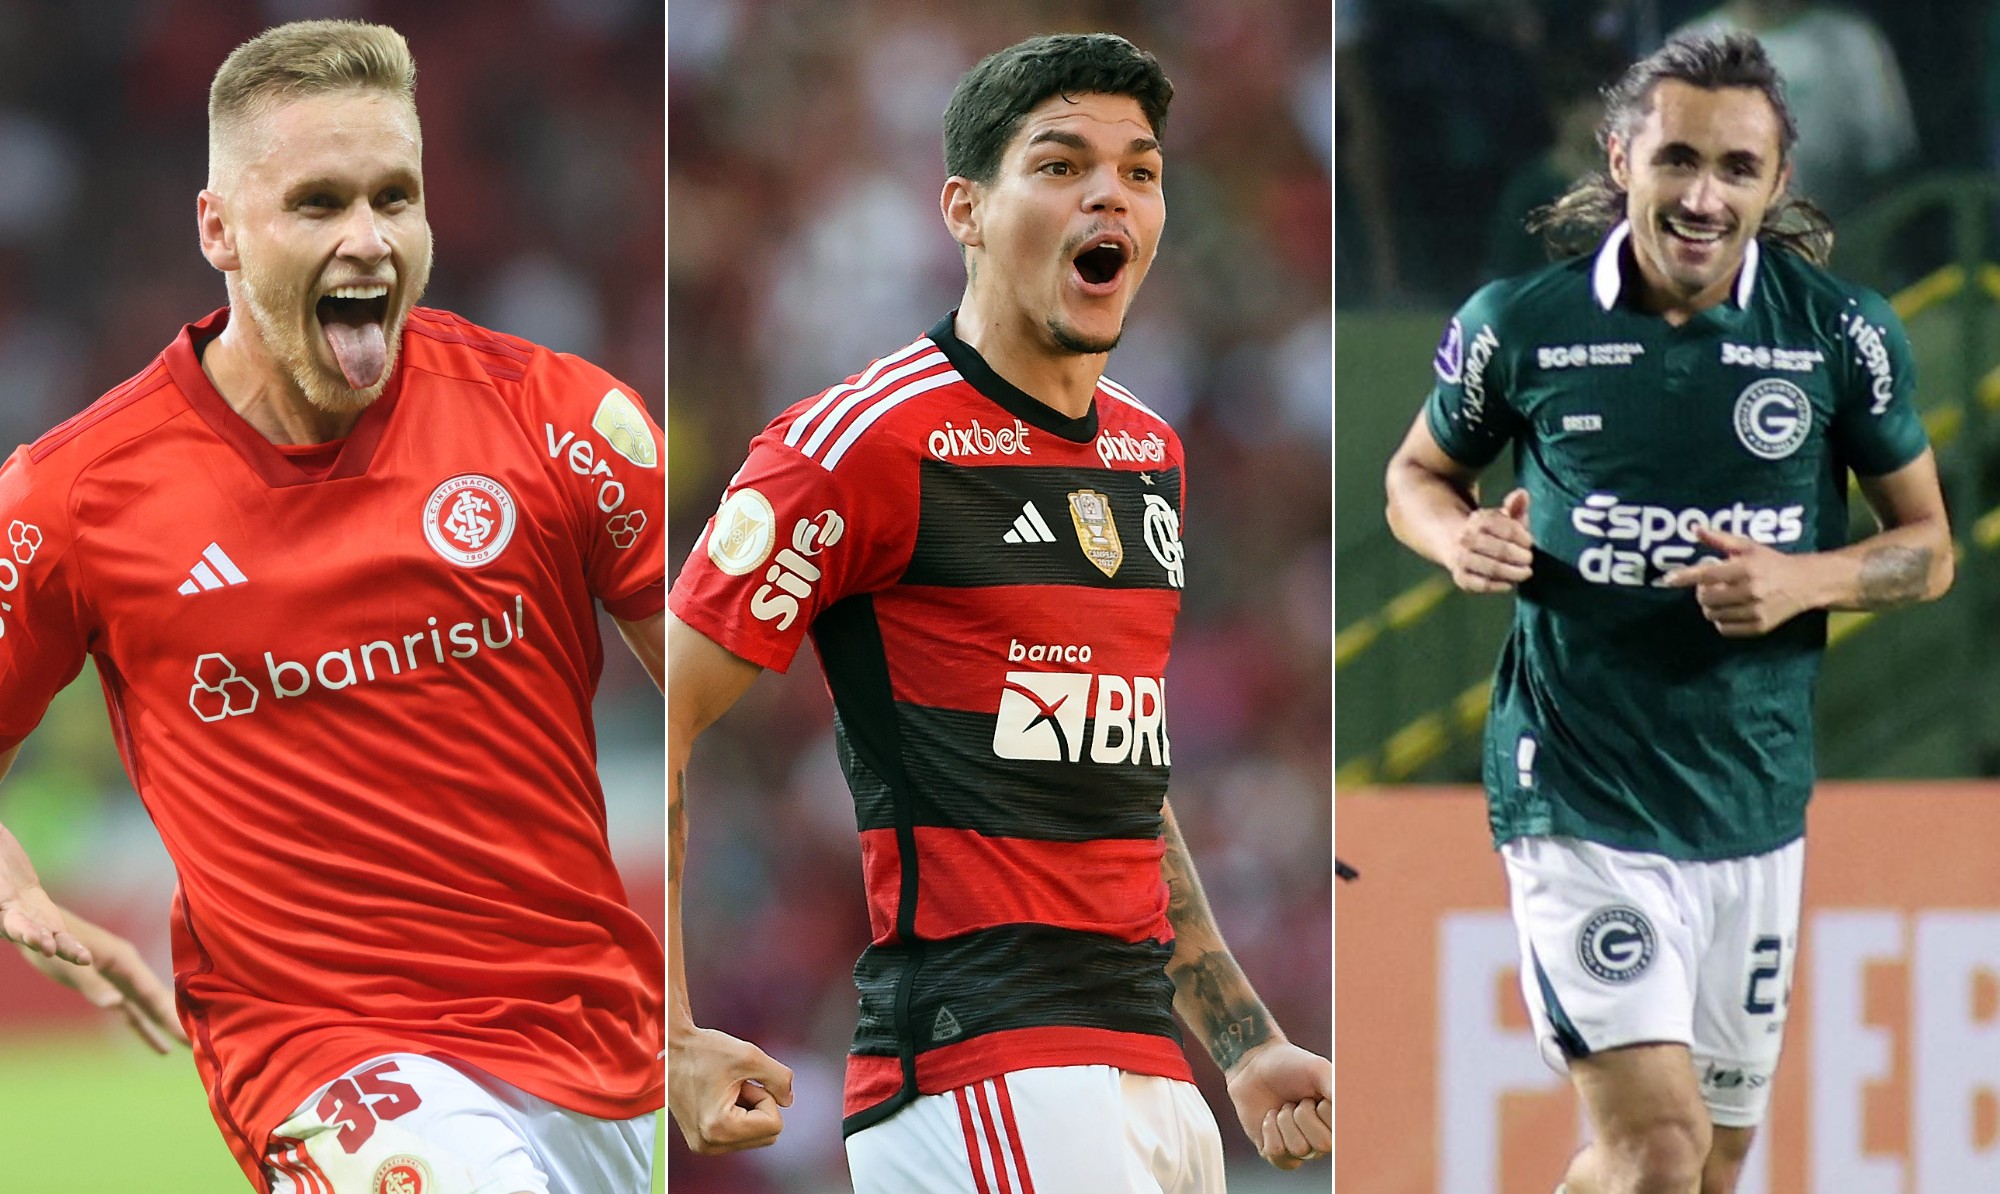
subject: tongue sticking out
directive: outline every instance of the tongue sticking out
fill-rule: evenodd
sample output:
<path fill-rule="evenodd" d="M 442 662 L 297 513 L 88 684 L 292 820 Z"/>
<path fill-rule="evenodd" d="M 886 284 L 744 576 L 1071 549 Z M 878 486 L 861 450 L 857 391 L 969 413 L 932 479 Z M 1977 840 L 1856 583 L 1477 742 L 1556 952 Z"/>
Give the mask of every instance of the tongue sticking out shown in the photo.
<path fill-rule="evenodd" d="M 329 344 L 345 379 L 350 387 L 357 390 L 365 390 L 374 386 L 381 380 L 387 366 L 388 348 L 383 324 L 378 321 L 352 323 L 335 320 L 324 320 L 323 326 Z"/>

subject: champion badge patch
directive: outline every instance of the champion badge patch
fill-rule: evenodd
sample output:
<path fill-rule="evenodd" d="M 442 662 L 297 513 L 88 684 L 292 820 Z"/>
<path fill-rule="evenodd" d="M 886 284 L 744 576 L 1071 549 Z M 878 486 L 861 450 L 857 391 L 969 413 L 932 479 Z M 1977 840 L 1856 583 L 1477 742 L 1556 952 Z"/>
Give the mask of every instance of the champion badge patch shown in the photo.
<path fill-rule="evenodd" d="M 428 542 L 441 557 L 462 567 L 475 568 L 488 564 L 504 550 L 514 531 L 518 515 L 513 498 L 499 482 L 480 474 L 462 474 L 437 485 L 426 504 L 423 516 L 423 531 Z"/>
<path fill-rule="evenodd" d="M 605 394 L 592 420 L 592 426 L 613 450 L 639 467 L 650 469 L 656 467 L 658 458 L 656 447 L 642 415 L 632 400 L 619 389 L 613 388 Z"/>
<path fill-rule="evenodd" d="M 1067 494 L 1073 521 L 1084 555 L 1109 578 L 1115 575 L 1124 558 L 1122 543 L 1110 511 L 1108 496 L 1093 490 L 1080 490 Z"/>

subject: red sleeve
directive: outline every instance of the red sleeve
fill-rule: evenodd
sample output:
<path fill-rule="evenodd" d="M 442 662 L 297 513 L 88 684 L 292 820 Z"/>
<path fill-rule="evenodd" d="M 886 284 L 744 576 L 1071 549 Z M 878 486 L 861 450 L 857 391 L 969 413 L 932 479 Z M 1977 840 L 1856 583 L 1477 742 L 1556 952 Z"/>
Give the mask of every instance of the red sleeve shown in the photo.
<path fill-rule="evenodd" d="M 917 473 L 914 458 L 906 458 L 886 436 L 863 441 L 832 470 L 783 442 L 788 419 L 782 418 L 758 437 L 677 577 L 668 603 L 676 617 L 739 657 L 766 668 L 787 670 L 814 619 L 834 602 L 890 585 L 906 566 L 914 541 L 916 501 L 907 499 Z"/>
<path fill-rule="evenodd" d="M 65 505 L 66 486 L 49 484 L 51 478 L 39 477 L 24 447 L 0 466 L 0 590 L 0 751 L 22 742 L 40 722 L 52 698 L 78 675 L 86 656 L 88 633 Z"/>
<path fill-rule="evenodd" d="M 546 439 L 547 462 L 571 497 L 589 591 L 615 617 L 632 622 L 658 614 L 665 605 L 663 439 L 660 429 L 633 390 L 600 369 L 572 356 L 539 352 L 531 376 L 545 420 L 537 432 Z"/>

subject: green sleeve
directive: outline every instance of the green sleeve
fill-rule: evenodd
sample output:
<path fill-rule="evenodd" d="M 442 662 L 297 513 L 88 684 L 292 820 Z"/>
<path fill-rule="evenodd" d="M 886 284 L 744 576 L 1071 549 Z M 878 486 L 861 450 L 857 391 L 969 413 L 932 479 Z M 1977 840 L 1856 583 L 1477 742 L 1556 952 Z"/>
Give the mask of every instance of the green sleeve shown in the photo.
<path fill-rule="evenodd" d="M 1521 429 L 1522 421 L 1509 396 L 1509 346 L 1503 342 L 1496 318 L 1502 284 L 1495 283 L 1474 294 L 1448 323 L 1434 359 L 1435 382 L 1425 406 L 1428 427 L 1441 448 L 1456 461 L 1476 469 L 1490 464 Z"/>
<path fill-rule="evenodd" d="M 1831 434 L 1840 457 L 1860 476 L 1879 476 L 1895 472 L 1919 457 L 1929 443 L 1914 401 L 1917 383 L 1914 360 L 1907 332 L 1887 302 L 1873 291 L 1859 291 L 1841 315 L 1842 385 Z"/>

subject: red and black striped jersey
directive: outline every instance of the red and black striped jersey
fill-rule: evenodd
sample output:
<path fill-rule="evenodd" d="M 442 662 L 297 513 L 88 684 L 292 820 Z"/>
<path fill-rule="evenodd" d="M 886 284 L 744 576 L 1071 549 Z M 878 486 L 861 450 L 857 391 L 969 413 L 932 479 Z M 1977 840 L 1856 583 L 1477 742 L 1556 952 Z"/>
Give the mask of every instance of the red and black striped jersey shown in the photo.
<path fill-rule="evenodd" d="M 873 940 L 855 967 L 861 1014 L 848 1065 L 844 1124 L 850 1134 L 879 1121 L 909 1100 L 1036 1065 L 1107 1064 L 1142 1073 L 1191 1079 L 1171 1012 L 1173 987 L 1164 970 L 1173 942 L 1162 875 L 1162 808 L 1171 756 L 1163 678 L 1184 579 L 1182 447 L 1172 428 L 1118 384 L 1100 380 L 1091 411 L 1072 420 L 1006 382 L 953 333 L 954 312 L 917 341 L 779 416 L 757 438 L 676 582 L 669 605 L 684 622 L 746 660 L 783 670 L 810 632 L 833 698 L 839 756 L 855 801 Z"/>

